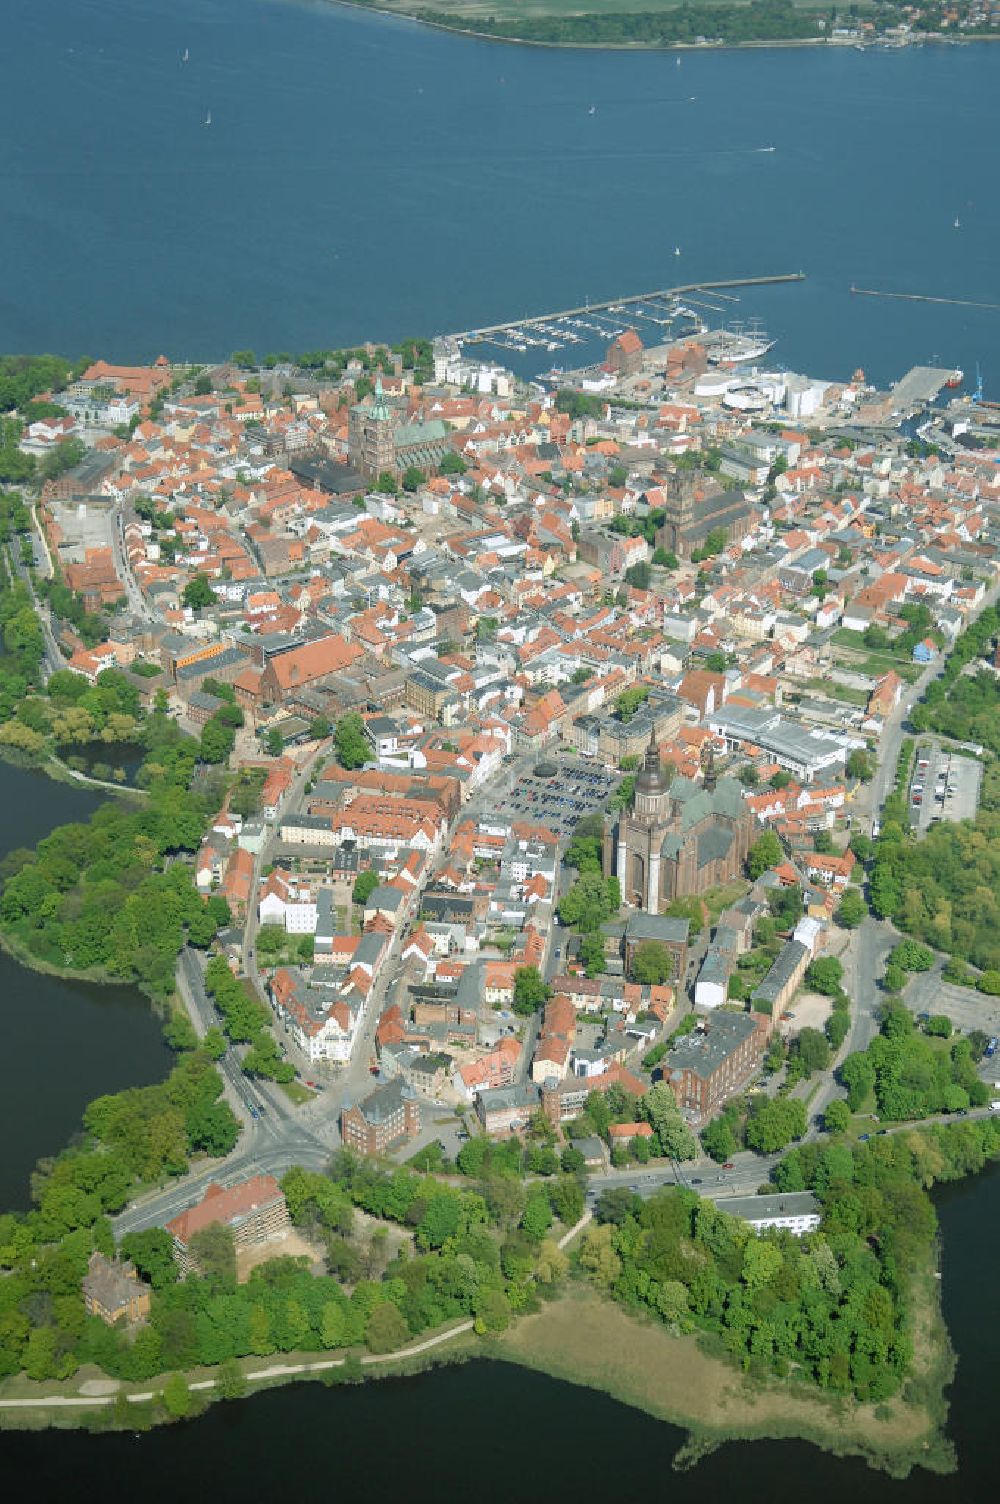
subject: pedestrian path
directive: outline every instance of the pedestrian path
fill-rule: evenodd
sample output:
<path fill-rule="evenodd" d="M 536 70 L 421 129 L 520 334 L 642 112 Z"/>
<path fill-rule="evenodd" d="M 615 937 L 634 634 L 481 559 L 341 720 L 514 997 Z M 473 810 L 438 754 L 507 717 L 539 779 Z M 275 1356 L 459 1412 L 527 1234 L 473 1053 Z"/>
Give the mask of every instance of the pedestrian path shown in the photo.
<path fill-rule="evenodd" d="M 383 1354 L 366 1354 L 359 1359 L 362 1367 L 390 1363 L 418 1356 L 473 1329 L 474 1322 L 470 1319 L 408 1347 Z M 0 1409 L 42 1409 L 108 1405 L 115 1401 L 117 1393 L 99 1395 L 51 1396 L 34 1398 L 0 1399 Z M 303 1374 L 329 1371 L 345 1366 L 347 1358 L 342 1357 L 306 1363 L 290 1364 L 279 1363 L 244 1374 L 245 1379 L 251 1383 Z M 132 1403 L 144 1403 L 156 1398 L 157 1390 L 126 1394 L 126 1399 Z M 208 1391 L 218 1387 L 218 1378 L 193 1382 L 189 1387 L 194 1392 Z"/>

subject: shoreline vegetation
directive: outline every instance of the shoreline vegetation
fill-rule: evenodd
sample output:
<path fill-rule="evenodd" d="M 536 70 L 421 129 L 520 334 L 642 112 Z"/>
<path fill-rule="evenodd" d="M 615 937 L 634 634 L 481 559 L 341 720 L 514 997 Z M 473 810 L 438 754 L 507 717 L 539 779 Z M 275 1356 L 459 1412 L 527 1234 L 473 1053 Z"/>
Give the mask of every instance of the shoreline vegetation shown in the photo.
<path fill-rule="evenodd" d="M 583 1285 L 575 1285 L 498 1336 L 477 1336 L 470 1321 L 447 1325 L 393 1353 L 353 1351 L 319 1359 L 311 1350 L 283 1353 L 280 1361 L 262 1364 L 260 1357 L 190 1370 L 183 1375 L 191 1407 L 174 1415 L 163 1399 L 173 1374 L 161 1373 L 143 1385 L 118 1385 L 92 1366 L 78 1372 L 73 1393 L 66 1384 L 15 1379 L 0 1383 L 0 1430 L 35 1429 L 143 1430 L 179 1419 L 198 1419 L 218 1400 L 246 1398 L 293 1383 L 321 1382 L 330 1387 L 397 1378 L 469 1361 L 497 1361 L 521 1366 L 565 1382 L 594 1389 L 687 1433 L 672 1462 L 674 1471 L 687 1470 L 727 1442 L 799 1439 L 835 1456 L 854 1456 L 895 1478 L 905 1478 L 916 1465 L 941 1475 L 957 1471 L 956 1454 L 944 1430 L 949 1407 L 944 1393 L 957 1364 L 940 1311 L 939 1285 L 928 1269 L 914 1323 L 923 1328 L 922 1357 L 911 1382 L 915 1396 L 873 1406 L 833 1396 L 808 1383 L 796 1388 L 778 1380 L 766 1385 L 748 1379 L 731 1358 L 704 1336 L 674 1333 L 650 1318 L 639 1317 Z"/>
<path fill-rule="evenodd" d="M 568 50 L 710 52 L 769 48 L 829 47 L 833 49 L 887 47 L 894 49 L 923 44 L 951 45 L 1000 40 L 998 31 L 947 33 L 915 29 L 903 40 L 887 40 L 884 30 L 863 38 L 833 40 L 817 23 L 827 14 L 820 9 L 799 8 L 790 0 L 775 0 L 752 8 L 716 3 L 677 3 L 637 0 L 626 9 L 621 4 L 587 11 L 568 10 L 560 0 L 541 0 L 530 14 L 508 4 L 481 4 L 476 0 L 441 0 L 421 4 L 419 0 L 326 0 L 332 4 L 389 15 L 435 29 L 475 39 L 518 46 Z M 879 19 L 875 11 L 865 11 L 856 20 Z M 755 26 L 760 34 L 747 34 Z"/>
<path fill-rule="evenodd" d="M 40 772 L 54 781 L 85 790 L 92 790 L 119 797 L 130 798 L 140 803 L 148 798 L 148 791 L 125 783 L 120 784 L 93 777 L 88 773 L 71 768 L 58 755 L 50 754 L 39 757 L 18 748 L 0 744 L 0 760 L 26 771 Z"/>
<path fill-rule="evenodd" d="M 797 1241 L 788 1234 L 757 1236 L 690 1192 L 666 1190 L 616 1223 L 578 1220 L 556 1246 L 539 1223 L 532 1238 L 509 1221 L 517 1181 L 500 1174 L 466 1191 L 400 1167 L 372 1165 L 341 1153 L 325 1175 L 292 1169 L 282 1181 L 294 1226 L 313 1248 L 326 1242 L 328 1276 L 317 1276 L 306 1258 L 276 1256 L 238 1284 L 232 1246 L 214 1249 L 211 1273 L 178 1282 L 164 1232 L 132 1235 L 122 1248 L 152 1280 L 155 1308 L 133 1341 L 91 1319 L 64 1371 L 41 1367 L 29 1344 L 27 1365 L 8 1362 L 0 1387 L 0 1428 L 70 1427 L 138 1430 L 200 1415 L 217 1399 L 235 1399 L 284 1383 L 312 1379 L 335 1385 L 403 1374 L 474 1358 L 513 1362 L 600 1391 L 686 1431 L 672 1465 L 682 1471 L 727 1441 L 797 1438 L 902 1479 L 916 1466 L 945 1475 L 958 1467 L 947 1431 L 947 1390 L 957 1362 L 941 1312 L 940 1242 L 926 1189 L 904 1183 L 914 1156 L 923 1162 L 922 1187 L 976 1173 L 998 1154 L 997 1125 L 989 1120 L 856 1147 L 824 1199 L 824 1232 Z M 730 1295 L 779 1330 L 782 1306 L 799 1327 L 847 1339 L 853 1311 L 866 1310 L 867 1345 L 893 1342 L 908 1354 L 899 1382 L 838 1376 L 833 1357 L 820 1363 L 818 1383 L 808 1372 L 808 1345 L 792 1362 L 768 1367 L 754 1339 L 731 1341 L 734 1328 L 707 1315 L 688 1322 L 674 1288 L 671 1312 L 640 1287 L 644 1256 L 693 1265 L 710 1248 L 720 1267 L 744 1270 Z M 832 1325 L 823 1325 L 817 1284 L 799 1309 L 792 1290 L 812 1263 L 837 1285 L 833 1249 L 846 1259 L 843 1275 L 871 1260 L 872 1242 L 888 1252 L 903 1318 L 890 1339 L 884 1286 L 846 1285 Z M 352 1205 L 385 1258 L 390 1238 L 403 1240 L 381 1274 L 350 1266 Z M 14 1284 L 23 1279 L 24 1257 L 9 1257 L 18 1235 L 12 1218 L 3 1218 L 0 1252 Z M 620 1263 L 612 1287 L 608 1256 L 595 1260 L 593 1234 L 614 1230 Z M 876 1220 L 872 1230 L 848 1229 L 851 1206 L 865 1203 Z M 82 1226 L 62 1241 L 84 1257 L 90 1229 Z M 526 1188 L 528 1206 L 553 1192 L 543 1179 Z M 50 1180 L 40 1214 L 57 1213 Z M 826 1174 L 846 1152 L 835 1147 L 827 1152 Z M 692 1295 L 708 1271 L 703 1256 L 692 1282 Z M 100 1218 L 92 1233 L 101 1244 L 111 1230 Z M 905 1228 L 885 1222 L 890 1206 Z"/>
<path fill-rule="evenodd" d="M 926 1332 L 920 1368 L 912 1376 L 917 1399 L 894 1397 L 887 1403 L 863 1404 L 844 1396 L 833 1396 L 813 1384 L 750 1380 L 709 1336 L 690 1334 L 679 1335 L 581 1287 L 518 1323 L 493 1344 L 495 1356 L 569 1382 L 592 1388 L 686 1431 L 688 1437 L 673 1459 L 674 1470 L 685 1470 L 729 1440 L 801 1439 L 837 1456 L 860 1456 L 871 1466 L 901 1479 L 915 1466 L 946 1474 L 956 1470 L 954 1447 L 943 1431 L 949 1408 L 943 1392 L 953 1377 L 956 1361 L 940 1311 L 939 1284 L 928 1269 L 914 1323 Z"/>

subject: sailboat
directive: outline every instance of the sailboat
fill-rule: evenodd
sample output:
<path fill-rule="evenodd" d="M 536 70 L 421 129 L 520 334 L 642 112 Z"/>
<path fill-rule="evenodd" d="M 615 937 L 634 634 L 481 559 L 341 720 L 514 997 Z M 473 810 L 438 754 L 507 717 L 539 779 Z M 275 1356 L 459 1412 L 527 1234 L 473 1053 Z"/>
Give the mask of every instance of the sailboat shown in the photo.
<path fill-rule="evenodd" d="M 588 111 L 588 115 L 593 116 L 596 114 L 596 106 L 592 104 Z"/>
<path fill-rule="evenodd" d="M 957 215 L 955 218 L 953 227 L 956 229 L 960 229 L 960 220 Z"/>
<path fill-rule="evenodd" d="M 210 109 L 206 114 L 203 124 L 207 127 L 211 126 L 212 122 L 212 117 Z"/>
<path fill-rule="evenodd" d="M 681 249 L 679 246 L 675 246 L 674 251 L 674 255 L 678 258 L 681 254 Z"/>
<path fill-rule="evenodd" d="M 186 64 L 189 60 L 189 50 L 186 46 L 183 53 L 181 61 Z"/>
<path fill-rule="evenodd" d="M 677 67 L 681 66 L 682 59 L 679 56 L 675 58 L 675 63 Z"/>

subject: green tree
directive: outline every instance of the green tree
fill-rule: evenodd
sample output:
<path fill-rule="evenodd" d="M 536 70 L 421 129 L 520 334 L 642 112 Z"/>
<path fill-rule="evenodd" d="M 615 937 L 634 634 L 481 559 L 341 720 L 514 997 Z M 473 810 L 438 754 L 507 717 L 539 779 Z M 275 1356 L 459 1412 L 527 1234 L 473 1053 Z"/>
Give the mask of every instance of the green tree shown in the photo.
<path fill-rule="evenodd" d="M 536 1184 L 531 1189 L 528 1194 L 522 1219 L 522 1229 L 530 1240 L 536 1244 L 541 1243 L 552 1224 L 552 1213 L 548 1190 L 544 1186 Z"/>
<path fill-rule="evenodd" d="M 515 1012 L 523 1017 L 533 1013 L 542 1006 L 548 995 L 548 987 L 536 966 L 522 966 L 515 970 L 513 1007 Z"/>
<path fill-rule="evenodd" d="M 802 1137 L 806 1130 L 806 1111 L 803 1103 L 797 1098 L 785 1097 L 773 1099 L 756 1099 L 759 1104 L 748 1117 L 745 1132 L 747 1146 L 762 1154 L 772 1153 L 784 1147 L 793 1140 Z"/>
<path fill-rule="evenodd" d="M 645 1118 L 653 1129 L 661 1154 L 674 1159 L 683 1160 L 696 1158 L 698 1151 L 698 1144 L 694 1135 L 683 1119 L 675 1097 L 669 1086 L 662 1082 L 657 1082 L 641 1100 L 640 1108 Z"/>
<path fill-rule="evenodd" d="M 636 949 L 633 956 L 631 969 L 633 980 L 641 984 L 659 985 L 669 981 L 673 974 L 673 958 L 671 953 L 663 943 L 655 941 L 643 941 Z"/>
<path fill-rule="evenodd" d="M 235 1359 L 229 1358 L 220 1365 L 217 1376 L 218 1393 L 224 1399 L 232 1400 L 242 1398 L 246 1395 L 248 1387 L 246 1378 L 242 1369 Z"/>
<path fill-rule="evenodd" d="M 615 708 L 618 719 L 625 723 L 629 722 L 643 703 L 648 699 L 651 692 L 650 685 L 634 685 L 623 691 L 617 698 Z"/>
<path fill-rule="evenodd" d="M 365 1341 L 371 1353 L 388 1353 L 396 1350 L 405 1344 L 410 1334 L 406 1320 L 398 1308 L 389 1302 L 383 1302 L 375 1306 L 368 1318 L 365 1328 Z"/>
<path fill-rule="evenodd" d="M 824 1122 L 825 1130 L 831 1134 L 844 1134 L 850 1126 L 850 1109 L 844 1100 L 838 1098 L 832 1100 L 827 1106 L 824 1113 Z"/>
<path fill-rule="evenodd" d="M 174 1372 L 167 1379 L 162 1392 L 163 1405 L 172 1419 L 181 1419 L 190 1415 L 193 1408 L 193 1399 L 184 1375 Z"/>
<path fill-rule="evenodd" d="M 859 1112 L 875 1083 L 875 1072 L 871 1061 L 866 1053 L 855 1053 L 848 1056 L 839 1069 L 840 1079 L 848 1091 L 848 1105 L 851 1112 Z"/>
<path fill-rule="evenodd" d="M 590 933 L 582 936 L 580 940 L 579 959 L 589 979 L 599 976 L 604 970 L 606 962 L 603 942 L 599 933 Z"/>
<path fill-rule="evenodd" d="M 867 783 L 873 778 L 875 770 L 875 761 L 871 754 L 861 748 L 855 748 L 849 755 L 845 764 L 845 770 L 848 776 Z"/>
<path fill-rule="evenodd" d="M 212 1222 L 193 1234 L 189 1242 L 190 1255 L 204 1277 L 214 1282 L 222 1284 L 236 1284 L 236 1252 L 232 1228 L 226 1223 Z"/>
<path fill-rule="evenodd" d="M 155 1291 L 163 1289 L 179 1280 L 179 1272 L 174 1257 L 172 1237 L 161 1228 L 154 1228 L 129 1234 L 122 1239 L 121 1252 L 123 1257 L 132 1261 L 138 1271 L 152 1286 Z"/>
<path fill-rule="evenodd" d="M 924 972 L 930 970 L 934 963 L 934 953 L 928 947 L 911 940 L 904 940 L 895 947 L 890 958 L 892 963 L 907 972 Z"/>
<path fill-rule="evenodd" d="M 751 879 L 755 881 L 766 871 L 779 865 L 783 859 L 783 851 L 777 835 L 772 830 L 765 830 L 749 849 L 748 858 L 748 869 Z"/>
<path fill-rule="evenodd" d="M 371 749 L 365 734 L 364 723 L 360 715 L 352 712 L 338 720 L 334 736 L 334 748 L 337 759 L 341 766 L 349 770 L 361 767 L 369 760 Z"/>
<path fill-rule="evenodd" d="M 409 493 L 415 492 L 426 483 L 426 474 L 416 466 L 410 465 L 404 472 L 402 479 L 402 489 Z"/>
<path fill-rule="evenodd" d="M 807 1027 L 802 1029 L 792 1042 L 791 1057 L 798 1062 L 803 1075 L 807 1076 L 826 1069 L 830 1063 L 831 1053 L 830 1046 L 825 1036 L 819 1030 Z"/>
<path fill-rule="evenodd" d="M 805 976 L 806 985 L 814 991 L 830 996 L 834 996 L 840 992 L 843 975 L 843 967 L 836 957 L 820 956 L 810 963 Z"/>
<path fill-rule="evenodd" d="M 558 904 L 559 917 L 563 924 L 575 927 L 583 933 L 599 930 L 601 925 L 609 920 L 620 904 L 620 890 L 616 879 L 606 880 L 597 872 L 587 872 L 582 874 Z"/>
<path fill-rule="evenodd" d="M 208 607 L 214 604 L 216 599 L 215 593 L 206 577 L 202 575 L 196 575 L 186 584 L 182 593 L 183 604 L 192 609 L 200 609 Z"/>
<path fill-rule="evenodd" d="M 379 877 L 375 871 L 370 868 L 359 873 L 352 888 L 352 899 L 355 904 L 362 906 L 366 904 L 372 893 L 379 884 Z"/>
<path fill-rule="evenodd" d="M 843 928 L 852 929 L 859 926 L 867 914 L 867 907 L 861 894 L 857 889 L 849 888 L 845 892 L 843 897 L 835 913 L 836 920 Z"/>
<path fill-rule="evenodd" d="M 724 1115 L 708 1123 L 700 1135 L 702 1145 L 708 1155 L 718 1163 L 724 1163 L 736 1152 L 738 1145 L 729 1119 Z"/>

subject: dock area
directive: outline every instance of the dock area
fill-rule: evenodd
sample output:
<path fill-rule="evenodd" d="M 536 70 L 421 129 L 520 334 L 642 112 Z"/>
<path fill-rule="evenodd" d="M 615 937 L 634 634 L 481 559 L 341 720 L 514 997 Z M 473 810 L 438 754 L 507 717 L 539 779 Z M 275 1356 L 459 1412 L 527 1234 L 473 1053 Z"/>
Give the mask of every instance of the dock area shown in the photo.
<path fill-rule="evenodd" d="M 732 301 L 725 293 L 729 289 L 799 282 L 805 280 L 805 272 L 800 272 L 729 279 L 700 281 L 633 294 L 620 294 L 602 301 L 589 301 L 582 305 L 555 311 L 522 316 L 476 328 L 453 332 L 447 337 L 461 345 L 489 341 L 493 335 L 507 336 L 516 331 L 535 331 L 541 326 L 551 326 L 543 333 L 552 333 L 557 339 L 561 330 L 550 328 L 564 320 L 580 320 L 595 315 L 625 312 L 627 305 L 659 303 L 670 305 L 680 298 L 699 293 L 712 293 L 727 302 Z M 587 333 L 604 334 L 609 332 L 599 325 L 591 330 L 587 325 Z M 723 310 L 712 307 L 713 312 Z"/>
<path fill-rule="evenodd" d="M 951 370 L 937 368 L 926 366 L 915 366 L 908 371 L 893 388 L 893 396 L 900 408 L 909 408 L 934 402 L 954 374 Z"/>

